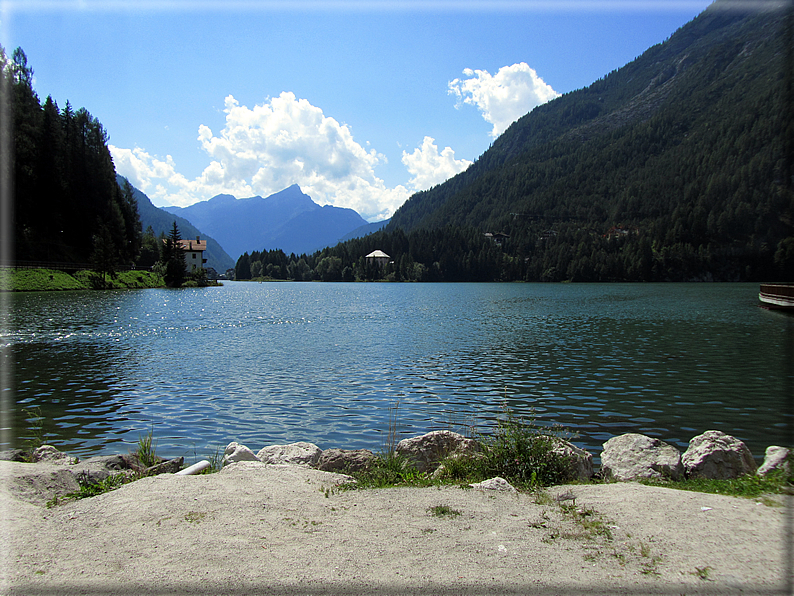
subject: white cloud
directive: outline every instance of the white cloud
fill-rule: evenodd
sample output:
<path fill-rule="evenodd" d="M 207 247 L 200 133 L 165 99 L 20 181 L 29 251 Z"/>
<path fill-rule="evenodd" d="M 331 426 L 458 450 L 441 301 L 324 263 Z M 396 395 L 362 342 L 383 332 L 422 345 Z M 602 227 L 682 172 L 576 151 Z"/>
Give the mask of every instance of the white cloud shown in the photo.
<path fill-rule="evenodd" d="M 468 167 L 473 162 L 463 159 L 457 161 L 454 157 L 454 151 L 449 147 L 445 147 L 443 151 L 439 154 L 437 145 L 434 144 L 435 139 L 425 135 L 421 147 L 417 148 L 410 154 L 403 150 L 402 161 L 412 176 L 409 183 L 414 190 L 425 190 L 445 181 Z"/>
<path fill-rule="evenodd" d="M 221 193 L 229 193 L 241 198 L 255 195 L 268 196 L 295 183 L 318 203 L 352 208 L 370 221 L 388 217 L 409 197 L 410 191 L 401 185 L 388 189 L 373 169 L 387 158 L 373 150 L 368 151 L 355 141 L 348 126 L 324 115 L 321 109 L 288 91 L 249 110 L 230 95 L 225 100 L 226 123 L 217 136 L 205 124 L 199 127 L 198 141 L 211 160 L 199 177 L 191 181 L 179 174 L 170 155 L 164 161 L 138 148 L 132 150 L 110 147 L 118 171 L 149 196 L 174 205 L 185 206 Z"/>
<path fill-rule="evenodd" d="M 560 95 L 539 77 L 534 69 L 523 62 L 500 68 L 494 76 L 484 70 L 464 69 L 463 74 L 470 78 L 462 79 L 455 79 L 448 84 L 449 92 L 457 97 L 459 106 L 461 102 L 478 107 L 485 121 L 494 125 L 490 136 L 496 137 L 506 130 L 513 122 L 536 107 Z"/>

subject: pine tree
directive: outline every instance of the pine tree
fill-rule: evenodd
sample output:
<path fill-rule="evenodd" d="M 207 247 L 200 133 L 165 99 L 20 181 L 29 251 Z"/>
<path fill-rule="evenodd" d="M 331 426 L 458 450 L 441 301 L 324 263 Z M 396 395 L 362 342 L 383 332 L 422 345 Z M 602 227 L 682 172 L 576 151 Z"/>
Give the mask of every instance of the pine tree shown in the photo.
<path fill-rule="evenodd" d="M 180 287 L 185 279 L 186 264 L 184 251 L 180 243 L 181 237 L 175 220 L 173 226 L 163 245 L 162 261 L 165 266 L 165 283 L 170 287 Z"/>

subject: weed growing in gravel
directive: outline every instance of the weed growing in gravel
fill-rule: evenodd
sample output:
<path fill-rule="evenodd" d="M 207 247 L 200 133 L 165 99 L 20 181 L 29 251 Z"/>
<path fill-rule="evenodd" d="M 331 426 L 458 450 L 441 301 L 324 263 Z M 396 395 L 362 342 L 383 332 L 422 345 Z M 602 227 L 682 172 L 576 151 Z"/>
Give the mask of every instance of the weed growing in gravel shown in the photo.
<path fill-rule="evenodd" d="M 690 573 L 700 578 L 701 580 L 706 581 L 711 581 L 711 578 L 709 577 L 712 567 L 707 566 L 700 568 L 701 567 L 696 567 L 694 572 Z"/>
<path fill-rule="evenodd" d="M 427 512 L 436 517 L 455 517 L 461 515 L 461 511 L 454 509 L 447 505 L 436 505 L 438 506 L 429 507 Z"/>

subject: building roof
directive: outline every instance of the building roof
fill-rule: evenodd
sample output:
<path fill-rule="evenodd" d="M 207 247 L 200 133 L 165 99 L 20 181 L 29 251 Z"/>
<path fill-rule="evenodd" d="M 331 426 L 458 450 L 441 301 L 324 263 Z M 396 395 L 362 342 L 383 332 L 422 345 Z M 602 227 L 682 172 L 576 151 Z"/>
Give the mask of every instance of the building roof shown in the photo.
<path fill-rule="evenodd" d="M 183 239 L 179 241 L 180 246 L 183 250 L 190 251 L 207 251 L 207 240 L 191 239 Z"/>
<path fill-rule="evenodd" d="M 364 258 L 391 258 L 389 255 L 384 252 L 380 250 L 376 250 L 365 256 L 367 257 Z"/>

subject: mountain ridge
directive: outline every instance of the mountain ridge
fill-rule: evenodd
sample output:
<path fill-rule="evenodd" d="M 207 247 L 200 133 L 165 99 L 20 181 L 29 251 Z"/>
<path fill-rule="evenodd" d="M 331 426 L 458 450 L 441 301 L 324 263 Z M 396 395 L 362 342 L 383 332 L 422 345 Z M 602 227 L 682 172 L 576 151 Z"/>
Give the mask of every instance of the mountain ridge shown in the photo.
<path fill-rule="evenodd" d="M 355 210 L 328 205 L 320 206 L 304 193 L 296 183 L 265 198 L 259 196 L 230 200 L 231 195 L 218 195 L 206 201 L 202 201 L 186 207 L 167 207 L 166 211 L 184 218 L 216 238 L 226 250 L 237 258 L 244 253 L 263 250 L 279 249 L 288 254 L 300 254 L 309 253 L 337 243 L 347 234 L 368 223 Z"/>

